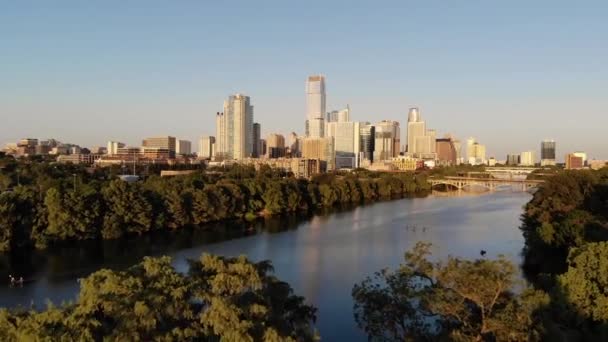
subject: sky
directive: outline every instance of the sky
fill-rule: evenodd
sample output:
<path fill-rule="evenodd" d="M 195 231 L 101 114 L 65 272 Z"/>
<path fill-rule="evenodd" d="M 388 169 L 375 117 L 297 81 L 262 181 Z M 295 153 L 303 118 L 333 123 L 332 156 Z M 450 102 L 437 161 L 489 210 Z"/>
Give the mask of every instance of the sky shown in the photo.
<path fill-rule="evenodd" d="M 488 154 L 504 160 L 506 154 L 532 150 L 539 154 L 541 139 L 556 139 L 559 159 L 567 152 L 585 150 L 591 158 L 608 159 L 608 1 L 312 1 L 21 1 L 0 2 L 0 145 L 25 137 L 52 138 L 85 146 L 105 145 L 111 139 L 138 146 L 146 136 L 170 135 L 193 141 L 193 149 L 201 135 L 215 135 L 215 113 L 222 110 L 223 100 L 236 91 L 250 96 L 254 109 L 254 120 L 261 123 L 262 135 L 305 131 L 305 82 L 308 74 L 325 74 L 328 111 L 350 105 L 352 120 L 376 122 L 384 119 L 400 121 L 404 143 L 408 108 L 418 106 L 429 128 L 435 128 L 440 136 L 448 132 L 463 140 L 471 136 L 487 146 Z"/>

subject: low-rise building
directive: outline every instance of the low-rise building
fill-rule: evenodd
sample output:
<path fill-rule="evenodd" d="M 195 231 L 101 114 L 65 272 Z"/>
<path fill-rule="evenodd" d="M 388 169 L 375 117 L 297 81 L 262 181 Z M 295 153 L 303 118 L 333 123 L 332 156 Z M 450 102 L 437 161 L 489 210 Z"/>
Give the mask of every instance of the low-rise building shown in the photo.
<path fill-rule="evenodd" d="M 582 169 L 584 166 L 583 156 L 578 156 L 574 153 L 570 153 L 565 156 L 565 167 L 567 170 Z"/>
<path fill-rule="evenodd" d="M 596 159 L 588 161 L 589 167 L 594 170 L 598 170 L 608 166 L 608 160 L 594 160 Z"/>
<path fill-rule="evenodd" d="M 268 158 L 264 159 L 252 158 L 248 158 L 241 161 L 242 164 L 253 165 L 258 171 L 262 165 L 266 165 L 272 168 L 283 169 L 284 171 L 293 173 L 297 178 L 309 178 L 313 175 L 322 172 L 321 166 L 323 162 L 319 159 L 303 158 Z"/>
<path fill-rule="evenodd" d="M 84 164 L 89 165 L 93 165 L 95 161 L 99 159 L 101 155 L 95 154 L 90 154 L 74 153 L 76 154 L 63 155 L 59 155 L 56 162 L 61 163 Z"/>
<path fill-rule="evenodd" d="M 424 167 L 424 160 L 416 158 L 412 158 L 408 156 L 397 156 L 399 157 L 391 158 L 391 162 L 396 170 L 405 171 L 414 171 Z"/>

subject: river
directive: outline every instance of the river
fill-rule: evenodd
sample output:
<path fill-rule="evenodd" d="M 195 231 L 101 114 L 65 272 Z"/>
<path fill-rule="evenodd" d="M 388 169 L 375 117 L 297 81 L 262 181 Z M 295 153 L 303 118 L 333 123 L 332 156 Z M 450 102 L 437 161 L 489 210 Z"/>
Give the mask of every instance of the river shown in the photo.
<path fill-rule="evenodd" d="M 319 309 L 317 326 L 324 341 L 365 341 L 367 337 L 356 327 L 353 317 L 351 291 L 354 284 L 384 267 L 396 267 L 402 262 L 404 252 L 418 241 L 428 241 L 433 243 L 434 258 L 452 255 L 470 258 L 479 257 L 480 250 L 488 251 L 486 257 L 504 254 L 519 264 L 523 238 L 518 228 L 522 207 L 530 198 L 528 193 L 506 191 L 477 195 L 448 196 L 434 195 L 422 198 L 409 198 L 372 204 L 324 215 L 317 215 L 305 218 L 290 217 L 258 223 L 255 233 L 244 235 L 235 229 L 230 233 L 214 231 L 188 230 L 173 234 L 150 235 L 136 239 L 87 243 L 83 246 L 56 248 L 46 251 L 0 256 L 0 276 L 4 279 L 0 288 L 0 307 L 30 306 L 44 307 L 47 298 L 56 303 L 75 299 L 78 289 L 77 280 L 101 268 L 123 269 L 138 262 L 144 255 L 170 255 L 177 269 L 184 272 L 187 268 L 187 259 L 197 258 L 203 252 L 232 256 L 245 254 L 253 261 L 268 259 L 272 261 L 277 276 L 291 284 L 297 294 L 303 296 Z M 5 281 L 9 273 L 24 277 L 27 282 L 22 288 L 9 288 Z"/>

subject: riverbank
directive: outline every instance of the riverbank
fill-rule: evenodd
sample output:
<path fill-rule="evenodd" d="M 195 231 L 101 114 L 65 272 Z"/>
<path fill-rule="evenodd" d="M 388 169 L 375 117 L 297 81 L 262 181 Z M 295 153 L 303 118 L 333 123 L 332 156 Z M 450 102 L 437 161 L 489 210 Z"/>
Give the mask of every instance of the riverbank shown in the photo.
<path fill-rule="evenodd" d="M 127 236 L 139 236 L 156 231 L 174 231 L 189 227 L 201 227 L 212 222 L 227 222 L 233 220 L 253 219 L 259 216 L 272 216 L 298 212 L 310 212 L 322 208 L 331 208 L 337 205 L 357 205 L 422 193 L 431 190 L 425 177 L 411 173 L 392 174 L 358 171 L 317 175 L 310 180 L 294 178 L 276 170 L 260 170 L 239 166 L 219 174 L 201 172 L 185 176 L 166 178 L 153 176 L 139 182 L 129 183 L 117 179 L 111 180 L 98 179 L 93 176 L 83 177 L 80 182 L 69 182 L 65 179 L 61 179 L 42 190 L 42 186 L 36 184 L 43 176 L 34 177 L 31 184 L 17 187 L 14 191 L 0 195 L 0 215 L 3 219 L 0 229 L 0 250 L 21 250 L 33 247 L 43 249 L 56 244 L 88 240 L 109 240 Z"/>

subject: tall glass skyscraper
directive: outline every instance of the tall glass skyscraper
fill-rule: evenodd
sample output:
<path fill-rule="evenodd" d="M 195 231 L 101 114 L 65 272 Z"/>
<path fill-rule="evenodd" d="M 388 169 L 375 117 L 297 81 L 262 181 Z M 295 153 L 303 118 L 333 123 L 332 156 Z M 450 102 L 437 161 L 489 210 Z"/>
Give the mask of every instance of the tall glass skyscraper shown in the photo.
<path fill-rule="evenodd" d="M 308 77 L 306 84 L 306 105 L 308 125 L 307 136 L 312 137 L 323 137 L 325 136 L 324 132 L 325 122 L 324 118 L 326 111 L 325 77 L 322 75 L 314 75 Z"/>
<path fill-rule="evenodd" d="M 553 140 L 545 140 L 541 142 L 541 166 L 551 166 L 556 164 L 556 142 Z"/>

